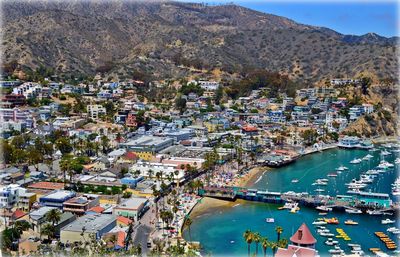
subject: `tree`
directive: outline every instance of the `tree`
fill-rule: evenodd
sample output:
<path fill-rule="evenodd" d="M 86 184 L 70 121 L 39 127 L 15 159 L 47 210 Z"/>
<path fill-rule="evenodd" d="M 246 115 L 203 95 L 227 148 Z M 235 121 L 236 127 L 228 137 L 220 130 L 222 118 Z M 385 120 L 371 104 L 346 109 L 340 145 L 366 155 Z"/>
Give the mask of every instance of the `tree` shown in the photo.
<path fill-rule="evenodd" d="M 42 234 L 48 237 L 49 240 L 55 236 L 55 228 L 52 224 L 48 223 L 44 225 L 43 225 L 41 229 L 41 234 Z"/>
<path fill-rule="evenodd" d="M 259 233 L 257 232 L 253 234 L 253 239 L 256 245 L 256 255 L 255 253 L 256 257 L 258 253 L 258 245 L 261 239 L 261 237 Z"/>
<path fill-rule="evenodd" d="M 71 153 L 73 149 L 71 144 L 68 138 L 64 137 L 63 138 L 59 138 L 56 142 L 56 146 L 58 150 L 59 149 L 63 156 L 64 155 L 70 153 Z"/>
<path fill-rule="evenodd" d="M 285 239 L 280 239 L 277 243 L 278 247 L 282 248 L 286 248 L 288 244 L 288 240 L 284 238 Z"/>
<path fill-rule="evenodd" d="M 185 111 L 186 107 L 186 103 L 187 103 L 186 99 L 185 99 L 181 97 L 180 97 L 176 99 L 175 104 L 176 108 L 180 111 L 181 114 Z"/>
<path fill-rule="evenodd" d="M 277 226 L 275 229 L 275 230 L 277 234 L 277 240 L 279 243 L 281 234 L 283 232 L 283 228 L 281 226 Z"/>
<path fill-rule="evenodd" d="M 189 217 L 188 216 L 185 220 L 185 226 L 187 226 L 189 235 L 189 240 L 192 241 L 191 236 L 191 229 L 190 231 L 192 223 L 192 219 Z"/>
<path fill-rule="evenodd" d="M 261 240 L 261 245 L 263 249 L 264 257 L 266 257 L 266 253 L 267 249 L 270 245 L 270 242 L 269 242 L 267 237 L 262 237 Z"/>
<path fill-rule="evenodd" d="M 248 256 L 250 256 L 250 248 L 253 241 L 254 235 L 252 231 L 250 230 L 246 230 L 243 235 L 243 237 L 245 241 L 248 245 Z"/>
<path fill-rule="evenodd" d="M 61 214 L 60 210 L 56 209 L 53 209 L 46 213 L 45 218 L 48 222 L 50 222 L 54 227 L 61 219 Z"/>

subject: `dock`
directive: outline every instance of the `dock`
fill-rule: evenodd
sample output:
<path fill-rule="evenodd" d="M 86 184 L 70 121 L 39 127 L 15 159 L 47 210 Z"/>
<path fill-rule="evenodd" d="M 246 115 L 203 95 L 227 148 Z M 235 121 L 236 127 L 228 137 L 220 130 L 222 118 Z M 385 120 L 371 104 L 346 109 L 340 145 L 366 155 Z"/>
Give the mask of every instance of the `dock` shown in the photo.
<path fill-rule="evenodd" d="M 364 212 L 369 209 L 378 210 L 385 212 L 392 212 L 398 209 L 397 205 L 393 204 L 388 194 L 374 193 L 366 193 L 351 195 L 339 195 L 335 196 L 319 195 L 311 195 L 307 193 L 286 192 L 282 193 L 256 189 L 252 189 L 243 187 L 215 187 L 212 186 L 199 189 L 197 193 L 201 196 L 215 198 L 228 201 L 234 201 L 237 199 L 241 199 L 249 201 L 283 204 L 287 202 L 297 202 L 301 205 L 313 208 L 320 206 L 324 206 L 334 209 L 332 210 L 359 209 Z"/>

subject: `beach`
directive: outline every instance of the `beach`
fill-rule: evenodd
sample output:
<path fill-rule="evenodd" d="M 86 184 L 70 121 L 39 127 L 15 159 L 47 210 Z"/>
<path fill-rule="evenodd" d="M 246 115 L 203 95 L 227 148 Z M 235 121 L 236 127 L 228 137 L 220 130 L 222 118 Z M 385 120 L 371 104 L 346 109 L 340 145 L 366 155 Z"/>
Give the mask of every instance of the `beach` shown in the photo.
<path fill-rule="evenodd" d="M 243 200 L 237 200 L 233 202 L 206 197 L 203 197 L 201 201 L 195 205 L 191 212 L 190 211 L 190 216 L 192 219 L 203 214 L 212 212 L 216 209 L 225 208 L 229 208 L 241 202 Z M 254 184 L 260 177 L 265 172 L 270 169 L 266 167 L 255 167 L 250 169 L 248 173 L 237 179 L 237 180 L 233 181 L 232 185 L 242 187 L 250 186 Z"/>

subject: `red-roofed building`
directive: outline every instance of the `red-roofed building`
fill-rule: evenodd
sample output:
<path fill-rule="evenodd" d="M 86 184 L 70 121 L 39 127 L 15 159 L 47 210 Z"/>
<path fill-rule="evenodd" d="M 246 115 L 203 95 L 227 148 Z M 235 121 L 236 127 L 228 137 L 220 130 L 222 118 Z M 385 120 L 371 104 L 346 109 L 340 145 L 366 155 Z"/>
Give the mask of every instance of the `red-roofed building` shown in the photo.
<path fill-rule="evenodd" d="M 87 213 L 91 213 L 89 212 L 95 213 L 99 213 L 99 214 L 103 212 L 103 211 L 106 209 L 100 206 L 95 206 L 87 210 Z"/>
<path fill-rule="evenodd" d="M 39 182 L 35 183 L 29 185 L 28 188 L 36 189 L 49 190 L 59 190 L 64 189 L 64 184 L 62 183 L 58 183 L 42 181 L 43 182 Z"/>
<path fill-rule="evenodd" d="M 12 220 L 17 220 L 21 218 L 27 214 L 23 211 L 19 209 L 15 210 L 12 214 L 12 217 L 11 215 Z"/>
<path fill-rule="evenodd" d="M 138 156 L 133 152 L 127 152 L 124 156 L 123 158 L 127 160 L 131 160 L 131 161 L 139 159 L 138 158 Z"/>
<path fill-rule="evenodd" d="M 122 248 L 124 248 L 125 244 L 126 233 L 123 231 L 117 231 L 119 232 L 114 232 L 108 233 L 103 236 L 103 238 L 107 243 L 108 241 L 107 246 L 116 250 L 118 250 Z M 112 237 L 116 237 L 116 241 L 114 242 L 111 241 Z"/>
<path fill-rule="evenodd" d="M 258 134 L 258 129 L 256 127 L 247 125 L 248 126 L 243 126 L 242 129 L 242 133 L 249 135 L 254 135 Z"/>
<path fill-rule="evenodd" d="M 319 257 L 318 251 L 313 248 L 315 248 L 316 240 L 304 222 L 290 239 L 292 244 L 286 249 L 282 248 L 278 248 L 275 257 Z"/>
<path fill-rule="evenodd" d="M 129 226 L 133 221 L 130 219 L 122 216 L 118 216 L 117 219 L 117 225 L 121 226 L 122 227 Z"/>
<path fill-rule="evenodd" d="M 290 239 L 290 240 L 293 244 L 294 245 L 305 247 L 314 248 L 315 246 L 316 240 L 313 236 L 309 229 L 306 225 L 307 224 L 303 223 L 293 236 Z"/>

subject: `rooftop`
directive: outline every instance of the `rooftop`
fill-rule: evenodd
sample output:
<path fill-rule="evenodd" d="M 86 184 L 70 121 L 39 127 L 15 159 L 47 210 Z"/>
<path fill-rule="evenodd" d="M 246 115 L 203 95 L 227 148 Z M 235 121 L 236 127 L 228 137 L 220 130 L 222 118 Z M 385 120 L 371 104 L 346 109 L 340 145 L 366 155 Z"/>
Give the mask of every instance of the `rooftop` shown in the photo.
<path fill-rule="evenodd" d="M 137 209 L 143 205 L 148 201 L 146 198 L 133 197 L 133 198 L 128 199 L 117 206 L 117 208 L 122 208 Z"/>
<path fill-rule="evenodd" d="M 50 193 L 47 195 L 41 197 L 40 199 L 62 199 L 71 198 L 76 195 L 75 194 L 74 192 L 63 190 L 57 190 L 59 191 L 54 191 Z"/>
<path fill-rule="evenodd" d="M 61 183 L 47 182 L 43 181 L 41 182 L 34 183 L 28 186 L 28 188 L 42 189 L 53 190 L 57 190 L 65 188 L 63 183 Z"/>
<path fill-rule="evenodd" d="M 88 214 L 86 215 L 81 217 L 61 229 L 63 231 L 67 231 L 82 232 L 83 228 L 86 232 L 93 233 L 97 232 L 110 224 L 116 220 L 116 217 L 112 215 L 102 214 Z"/>
<path fill-rule="evenodd" d="M 316 243 L 316 239 L 313 236 L 309 229 L 306 225 L 307 224 L 303 223 L 293 236 L 290 239 L 291 242 L 302 245 L 311 245 Z"/>

